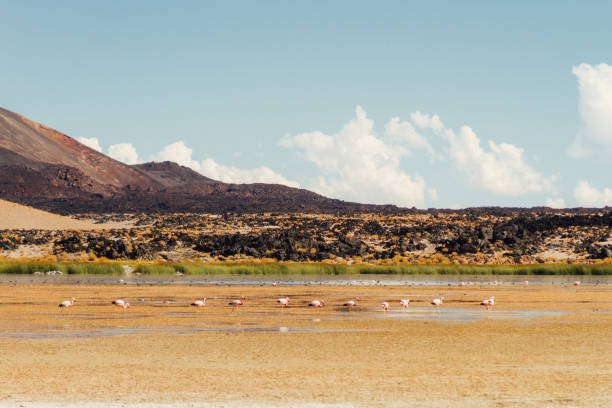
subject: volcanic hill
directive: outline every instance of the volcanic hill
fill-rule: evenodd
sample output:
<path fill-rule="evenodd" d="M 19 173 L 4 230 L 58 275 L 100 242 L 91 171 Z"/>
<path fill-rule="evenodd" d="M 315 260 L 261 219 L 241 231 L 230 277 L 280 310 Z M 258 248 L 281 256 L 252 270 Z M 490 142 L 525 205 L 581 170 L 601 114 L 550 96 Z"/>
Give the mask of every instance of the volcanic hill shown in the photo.
<path fill-rule="evenodd" d="M 0 198 L 63 214 L 93 212 L 101 213 L 118 212 L 201 212 L 212 213 L 235 212 L 240 213 L 271 212 L 345 212 L 398 211 L 398 207 L 366 205 L 331 199 L 309 191 L 275 184 L 229 184 L 210 179 L 188 168 L 172 162 L 154 162 L 135 165 L 126 165 L 88 147 L 62 133 L 10 111 L 0 108 Z"/>

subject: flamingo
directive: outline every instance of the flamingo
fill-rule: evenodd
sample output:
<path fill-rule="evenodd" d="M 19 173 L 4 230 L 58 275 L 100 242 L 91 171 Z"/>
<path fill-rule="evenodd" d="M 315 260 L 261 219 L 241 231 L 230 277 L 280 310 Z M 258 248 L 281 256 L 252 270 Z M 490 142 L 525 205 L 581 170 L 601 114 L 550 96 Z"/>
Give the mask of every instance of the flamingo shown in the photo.
<path fill-rule="evenodd" d="M 348 307 L 349 312 L 350 311 L 352 307 L 359 306 L 357 298 L 356 300 L 350 300 L 348 301 L 344 304 L 342 305 Z"/>
<path fill-rule="evenodd" d="M 76 301 L 76 298 L 72 297 L 71 300 L 66 300 L 62 302 L 57 306 L 59 307 L 63 307 L 65 308 L 73 306 L 75 301 Z"/>
<path fill-rule="evenodd" d="M 494 296 L 492 296 L 488 299 L 484 300 L 479 304 L 487 307 L 485 308 L 488 310 L 492 310 L 494 303 L 495 303 Z"/>
<path fill-rule="evenodd" d="M 402 305 L 403 308 L 408 308 L 409 306 L 410 300 L 408 299 L 403 299 L 398 302 Z"/>
<path fill-rule="evenodd" d="M 281 306 L 281 308 L 287 307 L 289 303 L 289 297 L 285 297 L 277 299 L 277 304 L 278 302 Z"/>
<path fill-rule="evenodd" d="M 113 300 L 112 304 L 118 307 L 122 307 L 125 312 L 125 309 L 130 307 L 130 303 L 122 299 L 118 299 L 114 301 Z"/>
<path fill-rule="evenodd" d="M 574 281 L 573 284 L 574 286 L 578 286 L 582 283 L 579 281 Z"/>
<path fill-rule="evenodd" d="M 389 309 L 389 303 L 385 301 L 381 303 L 381 306 L 384 312 L 388 311 Z"/>
<path fill-rule="evenodd" d="M 326 303 L 322 300 L 312 300 L 309 304 L 308 306 L 313 307 L 320 308 L 324 306 L 325 304 Z"/>
<path fill-rule="evenodd" d="M 242 296 L 238 299 L 235 299 L 229 302 L 228 305 L 232 306 L 232 312 L 237 308 L 235 307 L 243 306 L 244 304 L 244 296 Z"/>
<path fill-rule="evenodd" d="M 439 298 L 433 299 L 431 303 L 434 307 L 435 306 L 437 311 L 439 311 L 439 307 L 444 303 L 444 296 L 442 296 Z"/>
<path fill-rule="evenodd" d="M 206 306 L 206 300 L 208 299 L 204 297 L 202 300 L 197 300 L 192 303 L 191 302 L 191 306 L 199 307 L 203 307 Z"/>

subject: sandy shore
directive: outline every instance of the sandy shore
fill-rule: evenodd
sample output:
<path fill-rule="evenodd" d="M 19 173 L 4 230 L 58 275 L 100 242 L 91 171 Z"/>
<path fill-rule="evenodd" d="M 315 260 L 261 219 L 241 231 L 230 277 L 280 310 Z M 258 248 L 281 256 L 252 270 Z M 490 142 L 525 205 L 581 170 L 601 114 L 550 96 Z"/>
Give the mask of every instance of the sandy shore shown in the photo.
<path fill-rule="evenodd" d="M 612 287 L 507 286 L 489 287 L 353 287 L 321 286 L 263 287 L 221 286 L 15 285 L 0 285 L 0 349 L 2 353 L 0 376 L 0 406 L 47 407 L 51 406 L 202 407 L 352 407 L 612 407 Z M 447 299 L 440 314 L 432 311 L 429 300 L 444 293 Z M 497 304 L 493 312 L 485 312 L 477 303 L 494 294 Z M 361 306 L 350 313 L 340 305 L 346 300 L 359 295 Z M 134 305 L 124 313 L 109 303 L 120 296 Z M 325 299 L 328 306 L 318 311 L 304 306 L 313 298 Z M 227 300 L 245 295 L 245 306 L 233 312 Z M 281 310 L 274 301 L 283 294 L 292 297 L 289 309 Z M 55 305 L 73 296 L 78 299 L 74 307 L 64 310 Z M 187 304 L 206 295 L 208 306 L 196 310 Z M 398 299 L 409 296 L 412 305 L 406 312 L 399 307 Z M 391 301 L 391 310 L 384 315 L 379 306 L 383 300 Z"/>

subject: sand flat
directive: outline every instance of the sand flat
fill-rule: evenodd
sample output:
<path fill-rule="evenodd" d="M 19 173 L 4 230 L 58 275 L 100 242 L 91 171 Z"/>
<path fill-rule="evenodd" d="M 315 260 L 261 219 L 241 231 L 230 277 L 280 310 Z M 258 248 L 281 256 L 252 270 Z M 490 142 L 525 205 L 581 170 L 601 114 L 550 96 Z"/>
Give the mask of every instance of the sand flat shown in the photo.
<path fill-rule="evenodd" d="M 72 218 L 55 214 L 30 207 L 0 199 L 0 230 L 5 229 L 22 229 L 26 230 L 30 229 L 43 230 L 93 230 L 115 228 L 125 228 L 130 226 L 130 222 L 116 222 L 100 224 Z"/>
<path fill-rule="evenodd" d="M 316 406 L 320 404 L 366 407 L 392 406 L 437 407 L 611 407 L 612 359 L 612 287 L 524 287 L 504 286 L 483 288 L 294 286 L 290 287 L 79 285 L 0 285 L 0 348 L 3 358 L 0 374 L 0 406 L 47 406 L 84 403 L 142 407 L 152 404 L 193 404 L 197 406 Z M 427 301 L 444 293 L 447 301 L 439 315 L 432 311 Z M 126 298 L 134 305 L 124 313 L 109 304 L 116 297 Z M 487 313 L 477 303 L 493 294 L 498 302 L 493 312 Z M 342 302 L 358 295 L 362 306 L 350 313 L 340 306 Z M 319 311 L 304 306 L 312 298 L 324 298 L 328 305 Z M 227 300 L 246 295 L 246 306 L 233 312 Z M 58 302 L 74 296 L 78 299 L 74 308 L 63 310 L 56 307 Z M 479 317 L 471 320 L 447 319 L 451 310 Z M 188 303 L 206 295 L 209 304 L 203 309 L 191 308 Z M 290 307 L 283 311 L 276 305 L 275 298 L 290 295 Z M 408 312 L 399 308 L 398 299 L 409 296 L 413 301 Z M 379 309 L 381 300 L 391 301 L 391 312 L 386 315 Z M 519 317 L 508 313 L 528 310 L 535 314 Z M 402 316 L 417 314 L 417 319 Z"/>

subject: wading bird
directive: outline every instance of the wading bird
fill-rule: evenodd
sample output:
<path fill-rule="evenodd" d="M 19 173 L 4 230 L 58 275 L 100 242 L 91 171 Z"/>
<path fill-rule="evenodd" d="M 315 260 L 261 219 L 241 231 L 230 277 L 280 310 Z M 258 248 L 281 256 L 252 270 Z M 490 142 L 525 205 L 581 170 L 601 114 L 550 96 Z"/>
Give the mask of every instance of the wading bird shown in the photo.
<path fill-rule="evenodd" d="M 130 307 L 130 303 L 122 299 L 118 299 L 114 301 L 113 300 L 112 304 L 118 307 L 122 307 L 125 312 L 125 309 Z"/>
<path fill-rule="evenodd" d="M 57 306 L 60 307 L 65 307 L 65 308 L 73 306 L 75 301 L 76 301 L 76 297 L 75 299 L 74 297 L 70 299 L 72 300 L 66 300 L 62 302 Z"/>
<path fill-rule="evenodd" d="M 350 312 L 351 308 L 359 305 L 358 303 L 358 299 L 354 300 L 350 300 L 343 304 L 343 306 L 347 307 Z"/>
<path fill-rule="evenodd" d="M 289 303 L 289 297 L 285 297 L 277 299 L 277 303 L 279 303 L 280 304 L 282 308 L 287 307 Z"/>
<path fill-rule="evenodd" d="M 495 296 L 491 296 L 490 298 L 481 302 L 480 305 L 486 306 L 487 311 L 492 309 L 495 302 L 494 297 Z"/>
<path fill-rule="evenodd" d="M 576 286 L 578 286 L 582 283 L 579 281 L 574 281 L 573 285 Z"/>
<path fill-rule="evenodd" d="M 442 296 L 439 298 L 433 299 L 431 303 L 436 309 L 438 311 L 439 311 L 439 307 L 444 303 L 444 296 Z"/>
<path fill-rule="evenodd" d="M 309 307 L 313 307 L 320 308 L 324 306 L 325 304 L 326 303 L 322 300 L 312 300 L 308 305 Z"/>
<path fill-rule="evenodd" d="M 381 306 L 384 312 L 388 311 L 389 309 L 389 303 L 385 301 L 381 303 Z"/>
<path fill-rule="evenodd" d="M 232 312 L 235 311 L 236 308 L 244 305 L 244 296 L 241 296 L 240 299 L 235 299 L 229 302 L 228 305 L 232 306 Z"/>
<path fill-rule="evenodd" d="M 206 306 L 206 300 L 208 299 L 204 297 L 202 300 L 197 300 L 192 303 L 191 302 L 191 306 L 199 307 L 203 307 Z"/>
<path fill-rule="evenodd" d="M 403 308 L 408 308 L 409 306 L 410 300 L 408 299 L 403 299 L 398 302 L 402 305 Z"/>

